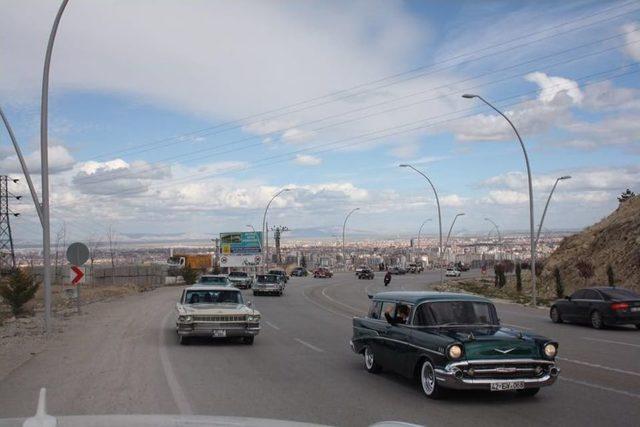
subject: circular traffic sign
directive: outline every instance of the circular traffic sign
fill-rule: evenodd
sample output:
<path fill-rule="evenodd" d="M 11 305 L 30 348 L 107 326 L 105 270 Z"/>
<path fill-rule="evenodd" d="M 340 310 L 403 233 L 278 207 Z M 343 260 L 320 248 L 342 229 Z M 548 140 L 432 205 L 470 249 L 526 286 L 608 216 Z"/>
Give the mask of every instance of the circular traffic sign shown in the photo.
<path fill-rule="evenodd" d="M 83 265 L 89 258 L 90 256 L 89 248 L 83 243 L 76 242 L 71 244 L 68 248 L 66 252 L 66 258 L 72 265 L 79 266 Z"/>

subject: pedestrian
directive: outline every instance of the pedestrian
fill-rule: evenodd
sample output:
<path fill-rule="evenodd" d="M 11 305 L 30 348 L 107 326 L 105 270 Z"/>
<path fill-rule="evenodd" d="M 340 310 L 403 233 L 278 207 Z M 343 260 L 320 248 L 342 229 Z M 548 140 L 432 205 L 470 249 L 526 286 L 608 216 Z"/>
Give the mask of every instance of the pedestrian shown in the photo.
<path fill-rule="evenodd" d="M 387 270 L 387 271 L 384 277 L 384 285 L 385 287 L 390 283 L 391 279 L 391 275 L 390 271 Z"/>

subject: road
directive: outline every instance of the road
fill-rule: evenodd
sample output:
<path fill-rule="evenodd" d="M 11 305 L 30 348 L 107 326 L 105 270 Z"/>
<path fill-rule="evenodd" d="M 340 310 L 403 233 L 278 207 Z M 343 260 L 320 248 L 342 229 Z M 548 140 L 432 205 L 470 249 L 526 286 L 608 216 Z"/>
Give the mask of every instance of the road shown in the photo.
<path fill-rule="evenodd" d="M 640 331 L 629 328 L 594 330 L 584 326 L 551 324 L 545 310 L 510 304 L 496 304 L 503 324 L 534 330 L 560 342 L 560 381 L 531 398 L 523 398 L 511 393 L 469 392 L 457 393 L 442 401 L 430 401 L 422 396 L 414 382 L 392 374 L 371 375 L 364 370 L 361 357 L 352 353 L 348 346 L 351 335 L 351 318 L 366 311 L 368 304 L 367 295 L 383 289 L 381 273 L 373 280 L 357 281 L 351 273 L 338 273 L 332 279 L 292 278 L 283 297 L 255 297 L 245 294 L 263 314 L 262 331 L 252 346 L 229 342 L 198 341 L 188 347 L 177 344 L 171 316 L 180 288 L 165 288 L 86 308 L 83 315 L 71 322 L 58 340 L 0 381 L 0 417 L 25 416 L 33 413 L 38 389 L 43 385 L 49 389 L 49 412 L 60 415 L 83 414 L 176 413 L 206 415 L 226 415 L 284 419 L 342 426 L 364 426 L 380 420 L 398 420 L 433 426 L 471 424 L 475 426 L 530 425 L 636 425 L 640 415 Z M 395 276 L 388 289 L 401 290 L 430 289 L 428 283 L 439 280 L 437 272 L 418 275 Z"/>

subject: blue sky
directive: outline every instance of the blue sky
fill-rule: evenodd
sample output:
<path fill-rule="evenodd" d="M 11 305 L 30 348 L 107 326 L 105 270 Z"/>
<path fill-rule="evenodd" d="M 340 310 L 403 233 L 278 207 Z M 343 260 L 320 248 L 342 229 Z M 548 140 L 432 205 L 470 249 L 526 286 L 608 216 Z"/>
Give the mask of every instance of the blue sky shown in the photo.
<path fill-rule="evenodd" d="M 260 225 L 263 207 L 280 187 L 295 189 L 274 202 L 269 221 L 298 230 L 313 228 L 334 232 L 350 209 L 361 208 L 350 224 L 364 235 L 413 235 L 425 218 L 436 217 L 433 197 L 420 176 L 397 165 L 410 162 L 430 176 L 440 193 L 444 222 L 465 211 L 457 232 L 488 232 L 487 215 L 506 230 L 525 230 L 529 222 L 523 154 L 506 122 L 478 101 L 461 99 L 462 92 L 477 92 L 502 108 L 519 128 L 529 151 L 533 175 L 537 219 L 556 177 L 568 174 L 574 178 L 560 184 L 544 227 L 551 229 L 577 229 L 593 223 L 615 208 L 617 193 L 639 186 L 640 90 L 640 5 L 636 2 L 446 2 L 192 1 L 81 1 L 71 1 L 63 18 L 55 48 L 51 82 L 50 125 L 52 180 L 52 220 L 56 231 L 66 222 L 68 240 L 101 236 L 110 225 L 124 237 L 137 232 L 149 235 L 176 234 L 205 239 L 219 232 L 245 229 L 247 224 Z M 57 2 L 3 0 L 0 21 L 0 100 L 27 155 L 37 183 L 40 72 L 47 37 Z M 12 222 L 17 242 L 38 241 L 38 222 L 29 198 L 12 205 L 23 214 Z M 0 172 L 18 177 L 18 166 L 4 129 L 0 134 Z M 28 195 L 22 182 L 13 191 Z"/>

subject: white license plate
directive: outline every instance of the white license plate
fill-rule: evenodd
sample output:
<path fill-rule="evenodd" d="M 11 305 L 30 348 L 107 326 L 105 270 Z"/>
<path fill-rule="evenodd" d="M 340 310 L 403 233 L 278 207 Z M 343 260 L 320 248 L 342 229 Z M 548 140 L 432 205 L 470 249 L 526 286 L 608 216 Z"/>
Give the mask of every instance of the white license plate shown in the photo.
<path fill-rule="evenodd" d="M 524 382 L 519 381 L 521 382 L 507 382 L 491 383 L 490 386 L 490 390 L 493 391 L 504 391 L 524 389 Z"/>
<path fill-rule="evenodd" d="M 631 310 L 633 312 L 638 312 L 640 311 L 640 307 L 632 307 Z"/>
<path fill-rule="evenodd" d="M 212 332 L 212 336 L 216 338 L 226 337 L 226 330 L 213 330 Z"/>

